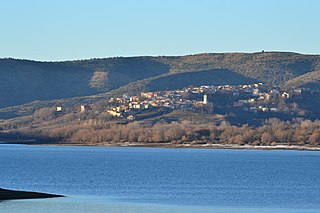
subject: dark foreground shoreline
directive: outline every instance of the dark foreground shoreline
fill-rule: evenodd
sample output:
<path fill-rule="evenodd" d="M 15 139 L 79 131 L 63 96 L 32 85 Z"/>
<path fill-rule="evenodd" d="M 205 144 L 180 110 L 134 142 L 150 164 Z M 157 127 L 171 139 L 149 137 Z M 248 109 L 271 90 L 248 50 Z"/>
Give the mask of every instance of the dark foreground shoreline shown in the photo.
<path fill-rule="evenodd" d="M 52 194 L 34 192 L 18 191 L 4 189 L 0 188 L 0 201 L 6 200 L 23 199 L 30 199 L 47 198 L 52 198 L 63 197 L 65 196 Z"/>

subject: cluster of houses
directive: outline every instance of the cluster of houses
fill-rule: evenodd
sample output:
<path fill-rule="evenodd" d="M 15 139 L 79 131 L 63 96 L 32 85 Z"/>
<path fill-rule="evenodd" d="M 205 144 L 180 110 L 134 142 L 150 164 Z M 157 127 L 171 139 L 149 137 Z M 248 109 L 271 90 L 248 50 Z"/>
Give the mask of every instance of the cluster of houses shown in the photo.
<path fill-rule="evenodd" d="M 183 90 L 171 90 L 169 91 L 147 92 L 143 92 L 138 96 L 132 96 L 130 97 L 125 95 L 121 98 L 110 98 L 109 101 L 110 107 L 107 111 L 110 115 L 118 117 L 125 117 L 129 120 L 134 120 L 136 114 L 140 113 L 147 110 L 152 110 L 161 108 L 180 109 L 184 109 L 194 107 L 209 107 L 213 105 L 212 103 L 208 102 L 208 98 L 207 94 L 203 94 L 203 100 L 200 101 L 184 99 L 183 94 L 187 91 Z"/>
<path fill-rule="evenodd" d="M 234 108 L 240 108 L 245 111 L 248 111 L 256 113 L 260 111 L 263 112 L 278 112 L 280 108 L 277 108 L 279 99 L 289 99 L 295 96 L 301 96 L 302 90 L 298 89 L 287 91 L 281 91 L 280 89 L 272 87 L 262 83 L 247 85 L 240 85 L 236 87 L 233 87 L 232 92 L 233 96 L 237 96 L 240 98 L 232 104 Z"/>
<path fill-rule="evenodd" d="M 214 85 L 194 87 L 189 87 L 184 89 L 152 92 L 143 92 L 139 95 L 135 96 L 130 96 L 124 95 L 121 97 L 113 97 L 108 100 L 108 107 L 105 111 L 112 116 L 126 118 L 129 120 L 134 120 L 137 114 L 163 108 L 178 109 L 187 109 L 191 108 L 198 109 L 212 109 L 215 101 L 215 95 L 222 94 L 225 96 L 232 96 L 234 101 L 232 108 L 253 112 L 275 112 L 279 111 L 276 105 L 273 104 L 273 100 L 281 98 L 288 99 L 295 95 L 301 95 L 301 90 L 281 91 L 280 89 L 269 86 L 263 83 L 254 83 L 256 84 L 240 85 L 220 85 L 218 86 Z M 81 105 L 77 112 L 85 112 L 92 109 L 92 105 Z M 56 109 L 57 113 L 62 111 L 62 107 L 58 106 Z M 210 102 L 207 98 L 210 97 Z M 197 97 L 195 99 L 191 97 Z"/>
<path fill-rule="evenodd" d="M 214 100 L 210 102 L 208 101 L 208 97 L 215 97 L 215 94 L 223 93 L 227 96 L 229 95 L 234 97 L 233 107 L 241 110 L 253 112 L 278 112 L 279 110 L 274 103 L 274 100 L 279 98 L 288 99 L 295 95 L 301 95 L 301 90 L 280 91 L 280 89 L 269 86 L 263 83 L 254 83 L 256 84 L 240 85 L 218 85 L 220 86 L 213 85 L 194 87 L 189 87 L 184 89 L 152 92 L 143 92 L 138 96 L 132 96 L 130 97 L 125 95 L 121 98 L 110 98 L 109 102 L 112 106 L 106 111 L 113 116 L 120 117 L 126 117 L 130 120 L 134 119 L 136 113 L 139 113 L 144 110 L 149 110 L 166 107 L 173 109 L 202 108 L 212 108 L 214 104 Z M 188 98 L 187 94 L 196 95 L 190 97 L 201 97 L 201 100 L 193 100 Z"/>

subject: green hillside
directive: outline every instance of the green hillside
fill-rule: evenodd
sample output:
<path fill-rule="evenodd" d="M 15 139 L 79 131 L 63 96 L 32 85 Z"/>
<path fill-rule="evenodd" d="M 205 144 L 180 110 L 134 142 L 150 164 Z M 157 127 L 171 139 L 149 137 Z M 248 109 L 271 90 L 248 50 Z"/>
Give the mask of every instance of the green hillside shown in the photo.
<path fill-rule="evenodd" d="M 132 57 L 126 58 L 122 57 L 59 62 L 41 62 L 11 59 L 0 59 L 0 108 L 27 103 L 38 100 L 50 100 L 95 95 L 119 88 L 117 91 L 132 93 L 147 90 L 175 89 L 191 85 L 210 84 L 235 84 L 251 82 L 263 82 L 278 86 L 291 86 L 301 75 L 306 86 L 310 80 L 313 87 L 319 85 L 319 81 L 314 81 L 314 77 L 320 76 L 316 73 L 307 75 L 316 70 L 320 70 L 320 56 L 281 52 L 261 52 L 259 53 L 222 53 L 202 54 L 186 56 L 164 57 Z"/>

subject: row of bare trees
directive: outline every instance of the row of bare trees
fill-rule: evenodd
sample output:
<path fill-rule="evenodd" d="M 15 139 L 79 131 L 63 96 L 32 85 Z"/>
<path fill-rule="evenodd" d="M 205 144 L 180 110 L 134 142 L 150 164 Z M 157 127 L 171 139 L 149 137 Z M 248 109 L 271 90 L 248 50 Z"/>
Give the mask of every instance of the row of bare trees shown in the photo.
<path fill-rule="evenodd" d="M 265 124 L 259 127 L 251 127 L 247 125 L 239 127 L 235 126 L 231 126 L 225 123 L 219 125 L 207 124 L 201 124 L 194 122 L 186 121 L 167 123 L 146 124 L 135 122 L 124 125 L 90 119 L 84 121 L 80 121 L 67 126 L 51 128 L 24 129 L 19 131 L 22 136 L 35 137 L 43 139 L 51 139 L 61 141 L 88 143 L 99 143 L 103 142 L 110 143 L 114 143 L 129 142 L 134 143 L 138 142 L 145 143 L 171 143 L 176 144 L 189 143 L 196 144 L 211 143 L 215 144 L 262 145 L 274 145 L 278 144 L 318 146 L 320 143 L 320 120 L 313 121 L 307 120 L 301 120 L 297 119 L 290 122 L 285 122 L 278 119 L 268 119 Z"/>

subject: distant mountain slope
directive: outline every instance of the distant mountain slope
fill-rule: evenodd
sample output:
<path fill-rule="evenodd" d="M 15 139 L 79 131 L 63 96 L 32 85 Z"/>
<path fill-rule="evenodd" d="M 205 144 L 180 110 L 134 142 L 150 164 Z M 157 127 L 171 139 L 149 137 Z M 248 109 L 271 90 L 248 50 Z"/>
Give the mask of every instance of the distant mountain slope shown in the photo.
<path fill-rule="evenodd" d="M 197 70 L 226 69 L 234 71 L 247 77 L 254 78 L 260 81 L 279 86 L 283 84 L 287 81 L 293 78 L 314 70 L 318 68 L 320 69 L 320 55 L 304 55 L 295 53 L 279 52 L 260 52 L 258 53 L 253 53 L 249 54 L 245 53 L 230 53 L 208 54 L 203 54 L 178 57 L 167 57 L 159 58 L 163 63 L 167 63 L 170 67 L 170 72 L 176 73 L 179 72 L 191 72 Z"/>
<path fill-rule="evenodd" d="M 8 106 L 26 103 L 31 101 L 38 100 L 58 99 L 61 98 L 79 96 L 95 94 L 94 90 L 88 87 L 88 83 L 91 78 L 91 72 L 82 68 L 75 68 L 57 63 L 48 63 L 28 61 L 12 60 L 0 60 L 0 107 Z"/>
<path fill-rule="evenodd" d="M 284 86 L 284 87 L 289 88 L 305 88 L 320 89 L 320 70 L 312 72 L 311 72 L 297 77 L 286 82 L 286 83 Z"/>
<path fill-rule="evenodd" d="M 0 108 L 10 106 L 22 104 L 37 100 L 50 100 L 97 94 L 104 91 L 91 87 L 90 82 L 96 70 L 101 70 L 109 73 L 107 82 L 102 82 L 109 85 L 106 91 L 117 88 L 127 83 L 155 75 L 158 75 L 167 71 L 166 65 L 141 58 L 112 58 L 108 59 L 98 59 L 69 62 L 39 62 L 23 60 L 5 59 L 0 59 Z"/>
<path fill-rule="evenodd" d="M 128 83 L 147 78 L 164 74 L 169 72 L 169 66 L 159 61 L 155 60 L 157 58 L 151 57 L 130 57 L 126 58 L 122 57 L 118 57 L 114 58 L 95 59 L 75 61 L 61 62 L 74 67 L 79 67 L 84 68 L 91 71 L 99 70 L 103 70 L 109 73 L 109 80 L 107 83 L 111 84 L 109 90 L 117 88 Z"/>
<path fill-rule="evenodd" d="M 254 81 L 264 82 L 278 86 L 289 85 L 288 81 L 320 69 L 320 55 L 305 55 L 293 53 L 277 52 L 261 52 L 259 53 L 234 53 L 202 54 L 186 56 L 166 57 L 134 57 L 126 58 L 122 57 L 59 62 L 38 62 L 25 60 L 5 59 L 0 59 L 0 108 L 22 104 L 37 100 L 51 100 L 91 95 L 95 95 L 122 87 L 119 91 L 130 92 L 147 90 L 172 89 L 193 85 L 222 83 L 231 84 L 236 84 Z M 320 82 L 313 82 L 317 85 Z"/>
<path fill-rule="evenodd" d="M 232 85 L 241 84 L 249 84 L 257 82 L 257 80 L 252 78 L 246 77 L 242 75 L 227 69 L 212 69 L 214 70 L 196 71 L 192 72 L 176 73 L 172 73 L 138 81 L 125 85 L 114 91 L 120 94 L 124 93 L 133 95 L 145 91 L 153 91 L 170 90 L 179 89 L 191 86 L 212 85 L 224 85 L 228 84 Z"/>
<path fill-rule="evenodd" d="M 148 87 L 148 90 L 154 91 L 165 90 L 169 90 L 182 88 L 190 86 L 213 85 L 220 85 L 233 84 L 231 85 L 240 84 L 247 84 L 256 82 L 256 80 L 252 78 L 246 77 L 240 74 L 230 70 L 226 69 L 212 69 L 214 70 L 209 70 L 193 72 L 181 73 L 174 74 L 150 80 Z"/>

